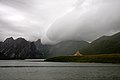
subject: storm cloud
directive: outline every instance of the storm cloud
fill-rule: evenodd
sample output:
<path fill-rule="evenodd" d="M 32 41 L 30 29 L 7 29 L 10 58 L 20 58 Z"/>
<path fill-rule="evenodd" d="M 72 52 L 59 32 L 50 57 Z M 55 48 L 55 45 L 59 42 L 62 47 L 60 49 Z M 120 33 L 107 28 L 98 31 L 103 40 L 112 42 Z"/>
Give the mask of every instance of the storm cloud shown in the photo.
<path fill-rule="evenodd" d="M 105 35 L 110 35 L 112 34 L 120 31 L 120 0 L 0 0 L 0 40 L 4 40 L 6 38 L 11 36 L 15 38 L 19 37 L 23 37 L 27 39 L 28 40 L 34 40 L 41 39 L 43 44 L 48 44 L 57 43 L 61 41 L 68 40 L 81 40 L 90 41 L 94 40 L 99 37 Z"/>

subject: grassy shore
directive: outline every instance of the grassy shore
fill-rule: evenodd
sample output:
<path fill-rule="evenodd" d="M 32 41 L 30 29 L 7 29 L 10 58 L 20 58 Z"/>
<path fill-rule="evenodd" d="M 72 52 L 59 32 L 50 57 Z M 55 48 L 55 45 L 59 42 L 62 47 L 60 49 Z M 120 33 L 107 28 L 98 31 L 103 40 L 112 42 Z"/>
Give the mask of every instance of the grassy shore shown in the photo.
<path fill-rule="evenodd" d="M 98 55 L 90 55 L 76 56 L 63 56 L 55 57 L 47 59 L 46 60 L 46 61 L 59 62 L 89 62 L 102 63 L 120 63 L 120 54 L 98 54 L 100 55 L 96 54 Z"/>

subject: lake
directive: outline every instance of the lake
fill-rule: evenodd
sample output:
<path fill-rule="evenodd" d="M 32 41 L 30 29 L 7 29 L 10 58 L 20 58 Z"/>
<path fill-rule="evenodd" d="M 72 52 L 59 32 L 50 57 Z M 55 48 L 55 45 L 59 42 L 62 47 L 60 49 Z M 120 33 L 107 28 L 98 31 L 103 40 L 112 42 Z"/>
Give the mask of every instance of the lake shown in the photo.
<path fill-rule="evenodd" d="M 80 63 L 64 62 L 42 62 L 26 60 L 0 60 L 0 80 L 120 80 L 120 64 L 116 64 L 98 63 Z"/>

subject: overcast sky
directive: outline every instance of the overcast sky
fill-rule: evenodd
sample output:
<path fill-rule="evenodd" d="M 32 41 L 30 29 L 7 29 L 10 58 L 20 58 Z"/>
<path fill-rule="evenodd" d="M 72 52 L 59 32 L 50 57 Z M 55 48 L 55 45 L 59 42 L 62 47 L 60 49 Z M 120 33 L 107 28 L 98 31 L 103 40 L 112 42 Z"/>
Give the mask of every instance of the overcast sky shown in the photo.
<path fill-rule="evenodd" d="M 21 37 L 25 38 L 28 40 L 34 40 L 41 39 L 43 43 L 55 43 L 66 40 L 82 40 L 91 41 L 103 35 L 110 35 L 120 31 L 120 0 L 0 0 L 0 40 L 4 40 L 8 37 L 12 37 L 16 38 Z"/>

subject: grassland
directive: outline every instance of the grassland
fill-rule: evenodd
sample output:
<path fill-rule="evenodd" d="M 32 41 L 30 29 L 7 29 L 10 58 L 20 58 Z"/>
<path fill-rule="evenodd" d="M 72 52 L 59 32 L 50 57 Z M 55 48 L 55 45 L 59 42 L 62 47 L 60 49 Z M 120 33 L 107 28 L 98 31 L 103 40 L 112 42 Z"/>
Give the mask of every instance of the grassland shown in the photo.
<path fill-rule="evenodd" d="M 90 55 L 76 56 L 62 56 L 50 58 L 46 59 L 46 61 L 59 62 L 88 62 L 101 63 L 120 63 L 120 54 L 99 54 L 95 55 Z"/>

